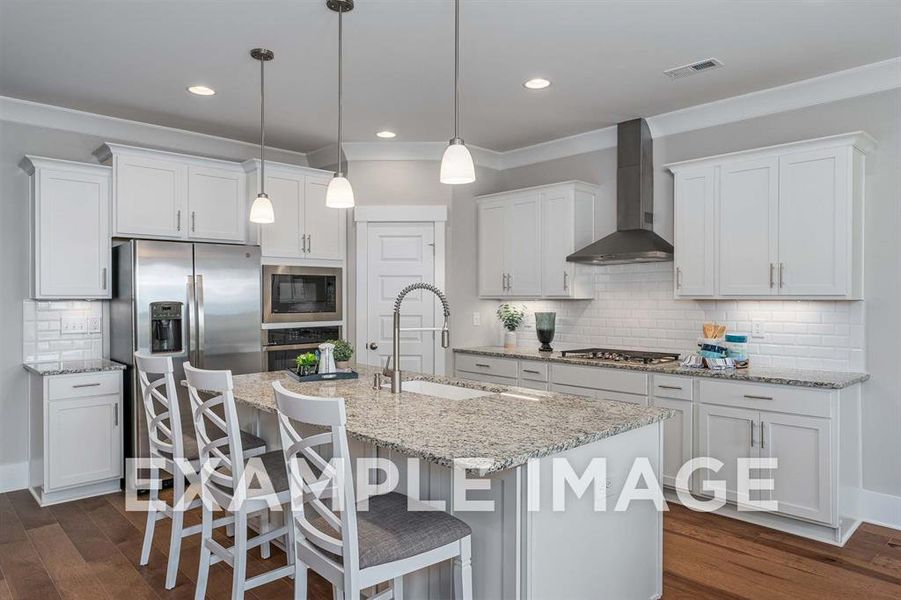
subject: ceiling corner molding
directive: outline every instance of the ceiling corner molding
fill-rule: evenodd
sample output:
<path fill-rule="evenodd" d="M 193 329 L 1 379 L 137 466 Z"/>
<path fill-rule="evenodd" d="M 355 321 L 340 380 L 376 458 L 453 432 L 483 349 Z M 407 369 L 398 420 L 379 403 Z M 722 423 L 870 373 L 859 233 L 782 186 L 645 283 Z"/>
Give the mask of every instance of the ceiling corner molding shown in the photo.
<path fill-rule="evenodd" d="M 787 84 L 690 107 L 654 116 L 648 119 L 653 137 L 659 137 L 764 116 L 894 89 L 901 88 L 901 57 L 890 59 Z"/>
<path fill-rule="evenodd" d="M 508 169 L 594 151 L 615 147 L 617 143 L 617 129 L 615 124 L 604 128 L 582 133 L 507 151 L 500 154 L 501 169 Z"/>
<path fill-rule="evenodd" d="M 230 153 L 235 156 L 234 147 L 248 148 L 251 157 L 259 151 L 258 144 L 198 132 L 82 111 L 59 106 L 44 104 L 0 95 L 0 121 L 4 121 L 95 136 L 109 140 L 123 140 L 136 145 L 176 149 L 181 152 L 218 156 Z M 289 160 L 307 166 L 307 155 L 301 152 L 269 147 L 268 151 L 277 153 Z"/>
<path fill-rule="evenodd" d="M 388 141 L 384 142 L 344 142 L 342 146 L 344 159 L 349 163 L 361 161 L 440 161 L 447 146 L 446 142 L 409 142 Z M 467 145 L 470 149 L 475 163 L 480 166 L 497 170 L 502 168 L 502 153 L 476 146 Z M 322 167 L 334 165 L 336 161 L 336 145 L 332 144 L 306 154 L 310 166 Z"/>

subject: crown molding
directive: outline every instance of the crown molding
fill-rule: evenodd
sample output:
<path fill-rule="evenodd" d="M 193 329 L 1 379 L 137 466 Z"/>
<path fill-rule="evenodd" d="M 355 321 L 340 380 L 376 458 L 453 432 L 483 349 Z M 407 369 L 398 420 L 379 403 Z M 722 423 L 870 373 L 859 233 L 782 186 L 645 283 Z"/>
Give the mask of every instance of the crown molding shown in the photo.
<path fill-rule="evenodd" d="M 9 97 L 0 96 L 0 121 L 5 121 L 96 136 L 108 140 L 125 140 L 145 146 L 164 148 L 177 148 L 181 152 L 218 156 L 230 153 L 236 158 L 234 151 L 236 146 L 250 150 L 252 154 L 259 151 L 258 144 L 213 135 L 131 120 Z M 277 153 L 285 159 L 307 165 L 307 157 L 305 153 L 275 148 L 266 148 L 271 153 Z"/>
<path fill-rule="evenodd" d="M 788 84 L 648 117 L 647 122 L 655 138 L 895 89 L 901 88 L 901 56 Z M 0 96 L 0 120 L 23 123 L 98 136 L 108 139 L 139 140 L 142 145 L 178 148 L 182 151 L 221 156 L 225 144 L 257 148 L 253 143 Z M 616 125 L 506 151 L 499 151 L 468 145 L 476 165 L 496 170 L 503 170 L 616 147 Z M 408 142 L 392 140 L 380 142 L 345 142 L 342 147 L 346 161 L 396 161 L 417 160 L 440 161 L 447 142 Z M 267 149 L 297 163 L 321 168 L 335 165 L 336 144 L 307 153 L 271 148 Z"/>

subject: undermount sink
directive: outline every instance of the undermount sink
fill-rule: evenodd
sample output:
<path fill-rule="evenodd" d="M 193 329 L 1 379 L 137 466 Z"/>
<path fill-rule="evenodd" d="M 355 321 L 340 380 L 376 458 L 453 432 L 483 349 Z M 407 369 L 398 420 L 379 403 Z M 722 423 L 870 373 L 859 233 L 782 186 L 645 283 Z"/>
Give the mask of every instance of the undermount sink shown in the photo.
<path fill-rule="evenodd" d="M 409 392 L 451 400 L 465 400 L 478 398 L 493 395 L 493 393 L 479 390 L 421 380 L 415 380 L 402 382 L 402 391 Z M 390 389 L 390 383 L 388 384 L 383 384 L 383 388 Z"/>

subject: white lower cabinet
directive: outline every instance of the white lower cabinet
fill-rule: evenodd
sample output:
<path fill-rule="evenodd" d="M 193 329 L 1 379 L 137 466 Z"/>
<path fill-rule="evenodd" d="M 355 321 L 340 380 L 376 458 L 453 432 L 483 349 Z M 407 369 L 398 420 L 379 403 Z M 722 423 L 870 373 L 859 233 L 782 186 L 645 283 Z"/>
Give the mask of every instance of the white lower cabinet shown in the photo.
<path fill-rule="evenodd" d="M 738 502 L 738 460 L 759 456 L 756 441 L 755 432 L 759 415 L 757 411 L 748 409 L 701 404 L 698 411 L 698 454 L 702 457 L 711 457 L 723 463 L 721 469 L 714 473 L 702 473 L 696 480 L 696 493 L 713 496 L 713 490 L 705 488 L 705 481 L 722 481 L 725 487 L 726 499 L 731 502 Z"/>
<path fill-rule="evenodd" d="M 30 421 L 31 433 L 30 456 L 30 490 L 42 506 L 119 490 L 123 470 L 122 371 L 107 372 L 46 376 L 32 375 L 30 391 Z"/>

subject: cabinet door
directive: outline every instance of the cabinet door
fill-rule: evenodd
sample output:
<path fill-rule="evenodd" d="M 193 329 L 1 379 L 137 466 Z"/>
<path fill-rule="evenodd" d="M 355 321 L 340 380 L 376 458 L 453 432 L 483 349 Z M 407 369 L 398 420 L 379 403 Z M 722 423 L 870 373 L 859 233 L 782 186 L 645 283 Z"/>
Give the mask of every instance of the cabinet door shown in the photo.
<path fill-rule="evenodd" d="M 266 176 L 266 191 L 272 203 L 275 216 L 274 223 L 260 225 L 261 237 L 261 250 L 262 256 L 284 258 L 302 258 L 302 236 L 304 180 L 302 176 L 296 178 L 278 175 L 274 176 Z"/>
<path fill-rule="evenodd" d="M 715 236 L 715 178 L 716 170 L 713 166 L 678 173 L 675 180 L 675 206 L 674 241 L 675 293 L 679 296 L 711 296 L 715 294 L 714 282 Z"/>
<path fill-rule="evenodd" d="M 719 289 L 721 296 L 736 295 L 758 296 L 777 294 L 776 281 L 778 214 L 778 196 L 777 159 L 760 160 L 725 163 L 720 168 L 720 189 L 719 212 L 720 217 L 719 242 Z"/>
<path fill-rule="evenodd" d="M 833 476 L 830 419 L 776 413 L 760 412 L 761 436 L 760 440 L 761 456 L 778 458 L 778 467 L 770 474 L 774 479 L 774 489 L 770 498 L 777 501 L 780 513 L 835 525 L 835 499 L 830 491 L 835 489 Z M 759 472 L 759 477 L 767 476 L 766 472 Z"/>
<path fill-rule="evenodd" d="M 758 411 L 753 410 L 705 404 L 698 404 L 698 456 L 718 459 L 723 465 L 719 472 L 703 471 L 696 472 L 694 479 L 696 493 L 709 496 L 714 495 L 701 489 L 704 480 L 725 482 L 727 500 L 737 502 L 737 459 L 759 457 L 757 427 Z"/>
<path fill-rule="evenodd" d="M 111 257 L 109 227 L 110 193 L 110 179 L 108 175 L 72 170 L 40 169 L 36 189 L 36 249 L 35 298 L 69 297 L 88 298 L 110 298 L 110 263 Z"/>
<path fill-rule="evenodd" d="M 662 484 L 671 487 L 676 487 L 676 476 L 681 466 L 692 458 L 693 421 L 692 414 L 692 402 L 688 400 L 683 400 L 664 398 L 654 398 L 653 402 L 654 406 L 671 409 L 675 412 L 674 416 L 664 421 L 664 453 L 662 469 Z M 689 479 L 689 489 L 692 487 Z"/>
<path fill-rule="evenodd" d="M 782 295 L 845 295 L 849 293 L 849 261 L 851 253 L 850 234 L 852 220 L 850 178 L 850 149 L 844 148 L 792 154 L 779 157 L 779 290 Z"/>
<path fill-rule="evenodd" d="M 540 223 L 541 219 L 540 194 L 536 192 L 520 195 L 510 200 L 508 225 L 506 231 L 508 236 L 506 258 L 509 291 L 511 295 L 524 296 L 541 296 L 541 238 Z"/>
<path fill-rule="evenodd" d="M 52 490 L 121 477 L 122 462 L 119 394 L 111 395 L 52 400 L 48 402 L 47 429 L 47 489 Z"/>
<path fill-rule="evenodd" d="M 119 154 L 114 157 L 115 215 L 114 235 L 123 236 L 144 236 L 178 238 L 186 237 L 188 224 L 186 220 L 187 192 L 187 166 L 177 161 Z"/>
<path fill-rule="evenodd" d="M 479 296 L 496 298 L 507 296 L 506 283 L 505 254 L 506 238 L 506 222 L 507 208 L 505 203 L 501 201 L 479 203 L 478 208 L 478 246 L 477 250 L 478 258 L 478 268 Z"/>
<path fill-rule="evenodd" d="M 574 251 L 574 199 L 571 194 L 564 190 L 542 193 L 540 226 L 541 230 L 540 250 L 541 270 L 540 278 L 542 294 L 546 296 L 568 297 L 572 295 L 573 271 L 573 263 L 566 262 L 566 257 Z"/>
<path fill-rule="evenodd" d="M 305 181 L 304 204 L 304 225 L 302 233 L 307 235 L 305 257 L 309 258 L 341 260 L 344 256 L 344 228 L 345 210 L 327 207 L 325 203 L 328 180 L 320 178 L 306 177 Z"/>
<path fill-rule="evenodd" d="M 190 238 L 243 242 L 246 235 L 246 227 L 245 202 L 246 192 L 243 172 L 230 169 L 211 167 L 190 166 L 188 178 L 188 198 L 189 216 L 188 229 Z"/>

